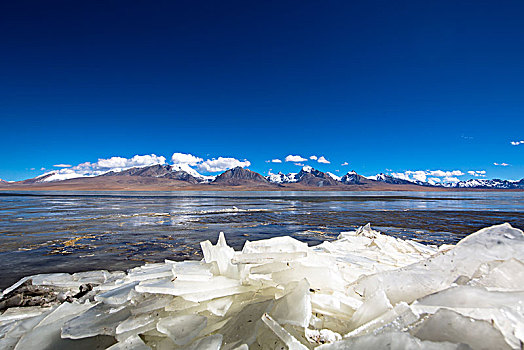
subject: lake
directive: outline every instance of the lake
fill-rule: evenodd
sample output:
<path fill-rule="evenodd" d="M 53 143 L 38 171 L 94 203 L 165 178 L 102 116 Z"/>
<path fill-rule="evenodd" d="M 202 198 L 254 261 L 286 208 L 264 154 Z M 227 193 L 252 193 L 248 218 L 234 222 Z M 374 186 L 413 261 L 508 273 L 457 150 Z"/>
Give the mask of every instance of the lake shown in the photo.
<path fill-rule="evenodd" d="M 352 230 L 369 222 L 373 228 L 392 236 L 413 239 L 426 244 L 455 243 L 467 235 L 483 227 L 505 222 L 524 230 L 524 192 L 24 192 L 16 193 L 2 192 L 0 196 L 0 288 L 5 288 L 23 276 L 40 273 L 61 272 L 74 272 L 97 269 L 123 270 L 148 262 L 157 262 L 165 260 L 201 259 L 199 242 L 208 239 L 215 242 L 219 232 L 223 230 L 230 245 L 239 250 L 245 241 L 288 235 L 311 245 L 336 238 L 341 231 Z"/>

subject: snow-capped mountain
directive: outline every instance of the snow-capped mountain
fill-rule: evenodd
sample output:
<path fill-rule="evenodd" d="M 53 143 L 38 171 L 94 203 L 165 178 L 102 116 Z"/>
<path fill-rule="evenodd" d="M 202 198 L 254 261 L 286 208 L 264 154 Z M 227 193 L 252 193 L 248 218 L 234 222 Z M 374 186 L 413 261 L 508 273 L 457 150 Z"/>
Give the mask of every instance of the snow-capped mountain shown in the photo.
<path fill-rule="evenodd" d="M 134 167 L 125 169 L 113 170 L 101 173 L 84 175 L 73 171 L 69 172 L 65 169 L 49 172 L 28 180 L 24 180 L 22 183 L 29 184 L 55 182 L 60 181 L 78 178 L 85 178 L 99 176 L 135 176 L 146 177 L 163 178 L 183 181 L 194 184 L 213 181 L 217 176 L 205 176 L 200 174 L 195 170 L 186 164 L 180 165 L 170 165 L 156 164 L 152 165 L 139 167 Z"/>
<path fill-rule="evenodd" d="M 406 180 L 382 173 L 376 175 L 367 177 L 368 179 L 389 184 L 413 184 L 422 186 L 433 187 L 460 188 L 483 188 L 487 189 L 491 188 L 496 189 L 520 189 L 524 188 L 524 179 L 518 181 L 495 179 L 472 179 L 456 182 L 432 183 L 413 180 Z"/>
<path fill-rule="evenodd" d="M 149 177 L 164 178 L 188 182 L 194 184 L 211 181 L 216 178 L 213 176 L 204 176 L 198 173 L 198 172 L 187 165 L 167 165 L 158 164 L 144 167 L 136 167 L 116 172 L 115 171 L 111 171 L 102 175 L 103 176 L 136 176 Z"/>
<path fill-rule="evenodd" d="M 408 184 L 427 185 L 431 185 L 428 183 L 426 183 L 418 181 L 413 181 L 402 179 L 389 175 L 382 173 L 372 176 L 368 176 L 367 179 L 390 184 Z"/>
<path fill-rule="evenodd" d="M 341 177 L 340 181 L 345 184 L 360 184 L 364 182 L 365 182 L 366 178 L 358 174 L 354 171 L 351 171 Z"/>
<path fill-rule="evenodd" d="M 439 186 L 450 188 L 481 188 L 512 189 L 524 189 L 524 178 L 519 181 L 506 180 L 496 179 L 471 179 L 452 183 L 444 183 Z"/>
<path fill-rule="evenodd" d="M 341 181 L 341 177 L 334 174 L 330 172 L 326 172 L 327 176 L 328 175 L 332 178 L 337 181 Z"/>
<path fill-rule="evenodd" d="M 269 181 L 273 183 L 283 184 L 286 183 L 299 183 L 308 186 L 320 187 L 329 186 L 335 186 L 340 184 L 340 178 L 335 175 L 331 173 L 325 173 L 309 166 L 303 166 L 299 173 L 294 173 L 284 174 L 280 172 L 277 174 L 273 174 L 271 173 L 265 178 Z"/>
<path fill-rule="evenodd" d="M 291 173 L 285 174 L 281 172 L 275 173 L 277 174 L 269 172 L 269 174 L 265 177 L 269 182 L 274 183 L 280 184 L 285 183 L 292 183 L 297 182 L 297 173 Z"/>

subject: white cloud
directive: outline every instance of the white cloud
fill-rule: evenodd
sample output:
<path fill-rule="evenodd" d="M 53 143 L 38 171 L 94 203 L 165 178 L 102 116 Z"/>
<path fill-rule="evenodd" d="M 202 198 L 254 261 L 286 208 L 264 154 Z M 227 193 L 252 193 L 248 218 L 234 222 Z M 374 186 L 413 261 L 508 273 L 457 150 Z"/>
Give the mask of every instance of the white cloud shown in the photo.
<path fill-rule="evenodd" d="M 444 171 L 442 170 L 417 170 L 415 171 L 409 170 L 407 171 L 394 173 L 390 173 L 391 176 L 401 179 L 411 181 L 416 181 L 427 182 L 431 184 L 434 184 L 442 182 L 457 182 L 454 180 L 460 181 L 455 176 L 462 176 L 466 174 L 459 170 Z M 475 176 L 484 176 L 485 171 L 474 171 Z"/>
<path fill-rule="evenodd" d="M 391 173 L 391 177 L 392 176 L 399 179 L 412 181 L 412 180 L 407 172 L 405 173 L 396 173 L 395 172 Z"/>
<path fill-rule="evenodd" d="M 330 160 L 329 162 L 324 156 L 320 156 L 322 157 L 319 157 L 317 161 L 320 163 L 329 164 L 330 164 Z"/>
<path fill-rule="evenodd" d="M 522 141 L 511 141 L 511 145 L 518 146 L 516 145 L 524 144 L 524 140 L 520 140 Z"/>
<path fill-rule="evenodd" d="M 309 157 L 311 158 L 309 159 L 313 160 L 317 160 L 319 158 L 317 156 L 313 155 Z"/>
<path fill-rule="evenodd" d="M 480 170 L 482 171 L 467 171 L 468 174 L 476 177 L 485 177 L 486 171 L 484 170 Z"/>
<path fill-rule="evenodd" d="M 47 168 L 43 167 L 39 169 L 41 170 L 39 171 L 42 171 L 47 170 L 45 169 Z"/>
<path fill-rule="evenodd" d="M 307 159 L 302 157 L 298 155 L 287 155 L 285 159 L 286 162 L 302 162 L 307 161 Z"/>
<path fill-rule="evenodd" d="M 456 183 L 461 181 L 458 178 L 454 177 L 445 177 L 444 180 L 444 182 L 452 183 Z"/>
<path fill-rule="evenodd" d="M 342 166 L 346 166 L 350 164 L 347 162 L 345 162 L 340 165 Z"/>
<path fill-rule="evenodd" d="M 203 161 L 203 159 L 195 156 L 191 154 L 177 153 L 173 153 L 171 159 L 174 165 L 180 165 L 185 164 L 194 166 Z"/>
<path fill-rule="evenodd" d="M 494 165 L 499 166 L 503 166 L 505 167 L 510 165 L 511 164 L 503 163 L 495 163 L 497 162 L 493 163 Z"/>
<path fill-rule="evenodd" d="M 56 164 L 52 166 L 54 167 L 63 168 L 68 168 L 72 166 L 69 164 Z"/>
<path fill-rule="evenodd" d="M 272 159 L 271 162 L 274 163 L 282 163 L 282 160 L 278 159 Z"/>
<path fill-rule="evenodd" d="M 110 171 L 119 171 L 133 167 L 142 167 L 157 164 L 165 164 L 165 157 L 153 154 L 149 155 L 136 155 L 132 158 L 114 157 L 103 159 L 98 159 L 96 163 L 85 162 L 72 167 L 56 170 L 46 173 L 40 176 L 52 174 L 54 175 L 47 177 L 46 181 L 62 180 L 81 177 L 88 177 L 100 175 Z M 41 170 L 45 170 L 43 167 Z"/>
<path fill-rule="evenodd" d="M 198 169 L 203 172 L 219 172 L 234 168 L 238 166 L 243 168 L 252 165 L 248 160 L 241 161 L 237 159 L 233 158 L 228 158 L 218 157 L 217 159 L 213 158 L 214 159 L 209 159 L 201 163 L 197 164 Z"/>
<path fill-rule="evenodd" d="M 157 164 L 165 164 L 166 157 L 161 156 L 157 156 L 154 154 L 149 155 L 142 155 L 144 156 L 136 155 L 131 158 L 116 157 L 112 157 L 107 159 L 99 159 L 98 162 L 93 164 L 98 168 L 104 169 L 108 169 L 121 168 L 121 169 L 133 167 L 140 167 L 152 165 Z"/>
<path fill-rule="evenodd" d="M 435 171 L 428 171 L 427 170 L 426 175 L 441 177 L 450 176 L 461 176 L 465 174 L 463 172 L 459 170 L 447 171 L 437 170 L 433 170 Z"/>
<path fill-rule="evenodd" d="M 426 180 L 426 172 L 422 171 L 416 171 L 412 173 L 412 177 L 416 180 L 423 182 L 427 181 Z"/>

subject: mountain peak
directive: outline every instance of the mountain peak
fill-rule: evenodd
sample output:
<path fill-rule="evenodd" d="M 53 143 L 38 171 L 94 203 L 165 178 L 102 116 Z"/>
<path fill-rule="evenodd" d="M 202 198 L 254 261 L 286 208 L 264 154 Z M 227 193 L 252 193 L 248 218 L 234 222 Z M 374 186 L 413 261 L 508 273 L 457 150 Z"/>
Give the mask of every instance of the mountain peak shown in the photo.
<path fill-rule="evenodd" d="M 228 170 L 216 177 L 213 183 L 217 183 L 236 186 L 236 185 L 240 185 L 252 183 L 263 184 L 269 184 L 268 180 L 261 175 L 248 169 L 246 169 L 238 166 Z"/>
<path fill-rule="evenodd" d="M 343 176 L 342 177 L 340 181 L 345 184 L 353 185 L 354 184 L 360 184 L 364 183 L 367 179 L 362 176 L 358 174 L 353 170 L 347 173 Z"/>

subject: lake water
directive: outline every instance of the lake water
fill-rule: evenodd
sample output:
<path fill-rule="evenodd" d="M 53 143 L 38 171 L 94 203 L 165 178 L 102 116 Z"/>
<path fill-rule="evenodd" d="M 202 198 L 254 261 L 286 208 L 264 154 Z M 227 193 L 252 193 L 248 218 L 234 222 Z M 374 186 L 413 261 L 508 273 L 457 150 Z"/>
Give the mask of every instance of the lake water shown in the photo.
<path fill-rule="evenodd" d="M 0 288 L 4 288 L 25 275 L 54 272 L 73 272 L 97 269 L 122 270 L 149 262 L 158 262 L 167 259 L 201 259 L 199 242 L 208 239 L 215 242 L 219 232 L 223 230 L 230 245 L 239 250 L 245 241 L 288 235 L 312 245 L 335 238 L 342 231 L 352 230 L 369 222 L 373 228 L 393 236 L 413 239 L 428 244 L 454 243 L 480 228 L 506 222 L 524 230 L 524 192 L 228 192 L 30 192 L 16 193 L 0 192 Z"/>

